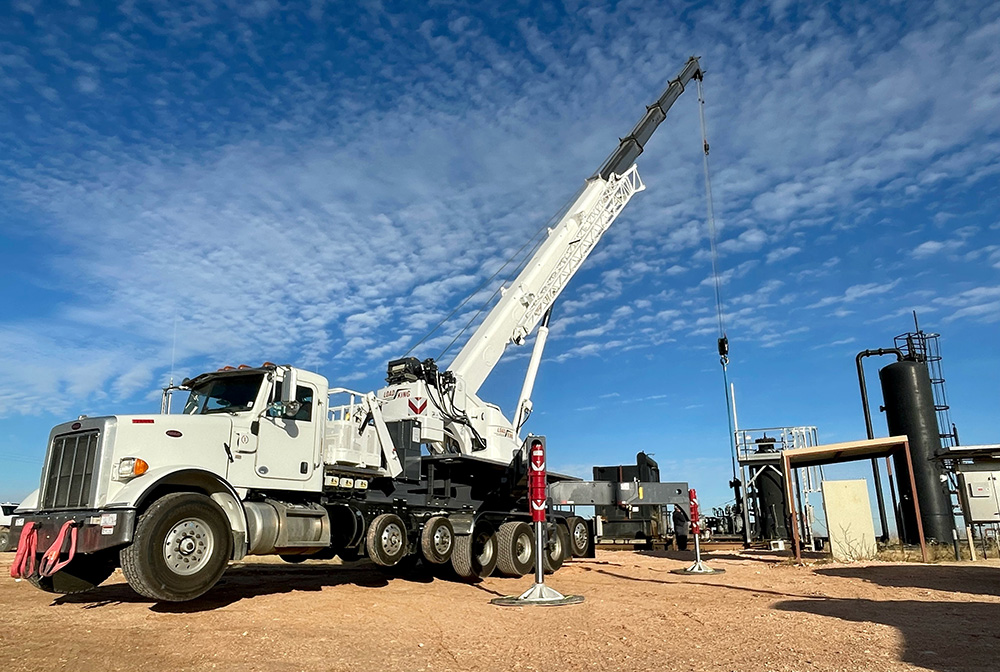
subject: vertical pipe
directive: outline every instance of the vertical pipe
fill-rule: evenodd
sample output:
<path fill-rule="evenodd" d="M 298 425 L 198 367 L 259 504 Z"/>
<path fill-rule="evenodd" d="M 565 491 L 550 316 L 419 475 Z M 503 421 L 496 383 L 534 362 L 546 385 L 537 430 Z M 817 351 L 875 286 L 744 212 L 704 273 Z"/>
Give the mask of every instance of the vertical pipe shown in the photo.
<path fill-rule="evenodd" d="M 801 550 L 801 541 L 798 530 L 798 522 L 796 519 L 796 508 L 794 500 L 794 494 L 791 485 L 790 461 L 787 455 L 782 454 L 782 468 L 786 497 L 790 504 L 789 509 L 792 518 L 791 527 L 793 536 L 792 540 L 796 561 L 801 563 L 802 559 Z"/>
<path fill-rule="evenodd" d="M 737 483 L 733 486 L 739 500 L 743 522 L 743 542 L 745 547 L 750 546 L 750 531 L 746 471 L 744 466 L 741 462 L 739 465 L 739 478 Z M 732 442 L 738 459 L 739 442 L 737 438 L 739 432 L 738 423 L 738 419 L 734 384 L 730 383 L 729 389 L 732 407 L 732 417 L 733 421 L 732 430 Z"/>
<path fill-rule="evenodd" d="M 897 349 L 881 349 L 875 350 L 866 350 L 859 353 L 856 357 L 856 363 L 862 400 L 866 430 L 868 439 L 874 439 L 868 396 L 862 361 L 866 357 L 874 355 L 895 354 L 898 362 L 902 360 L 903 356 L 901 351 Z M 887 519 L 881 477 L 876 458 L 872 458 L 871 462 L 878 507 L 881 532 L 880 538 L 883 543 L 887 542 L 889 537 Z"/>
<path fill-rule="evenodd" d="M 799 512 L 801 515 L 801 529 L 803 542 L 807 543 L 811 543 L 812 539 L 810 526 L 808 520 L 808 514 L 806 508 L 807 503 L 803 497 L 801 483 L 798 469 L 794 469 L 794 473 L 795 485 L 798 498 Z M 796 504 L 793 502 L 788 502 L 790 507 Z"/>

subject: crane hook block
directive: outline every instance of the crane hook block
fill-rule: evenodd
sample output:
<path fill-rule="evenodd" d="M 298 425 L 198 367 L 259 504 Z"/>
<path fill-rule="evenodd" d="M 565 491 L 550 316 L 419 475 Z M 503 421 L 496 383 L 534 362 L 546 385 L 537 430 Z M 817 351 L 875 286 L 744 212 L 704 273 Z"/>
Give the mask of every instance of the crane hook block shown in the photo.
<path fill-rule="evenodd" d="M 718 339 L 718 350 L 720 357 L 727 357 L 729 352 L 729 345 L 728 338 L 724 336 Z"/>

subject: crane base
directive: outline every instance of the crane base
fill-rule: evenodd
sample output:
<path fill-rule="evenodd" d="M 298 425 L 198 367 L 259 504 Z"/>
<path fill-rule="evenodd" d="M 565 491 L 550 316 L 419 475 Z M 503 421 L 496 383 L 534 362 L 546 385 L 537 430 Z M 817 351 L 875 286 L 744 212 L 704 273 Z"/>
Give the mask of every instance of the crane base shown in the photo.
<path fill-rule="evenodd" d="M 573 595 L 565 596 L 553 589 L 543 584 L 536 584 L 519 596 L 508 596 L 492 599 L 490 603 L 500 606 L 562 606 L 583 603 L 584 597 L 580 595 Z"/>

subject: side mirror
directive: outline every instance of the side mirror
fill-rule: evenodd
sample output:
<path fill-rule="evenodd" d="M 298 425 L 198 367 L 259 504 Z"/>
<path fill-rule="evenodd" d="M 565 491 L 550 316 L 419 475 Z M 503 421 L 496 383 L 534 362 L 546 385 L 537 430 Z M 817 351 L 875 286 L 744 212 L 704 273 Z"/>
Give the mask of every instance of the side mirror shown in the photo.
<path fill-rule="evenodd" d="M 282 384 L 282 394 L 281 401 L 285 403 L 296 402 L 297 376 L 297 370 L 290 366 L 285 368 Z"/>

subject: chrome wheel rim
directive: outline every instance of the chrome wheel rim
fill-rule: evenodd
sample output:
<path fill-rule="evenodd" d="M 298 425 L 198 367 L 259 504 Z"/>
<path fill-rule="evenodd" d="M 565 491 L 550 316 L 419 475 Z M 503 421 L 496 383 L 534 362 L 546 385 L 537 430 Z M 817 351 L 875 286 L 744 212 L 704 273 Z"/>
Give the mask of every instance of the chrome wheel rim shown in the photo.
<path fill-rule="evenodd" d="M 495 551 L 495 544 L 492 536 L 484 535 L 482 538 L 482 547 L 480 552 L 477 556 L 477 561 L 484 567 L 490 564 L 493 559 Z"/>
<path fill-rule="evenodd" d="M 390 556 L 394 556 L 400 552 L 403 546 L 403 538 L 402 531 L 397 524 L 391 523 L 385 527 L 381 535 L 381 544 L 384 551 Z"/>
<path fill-rule="evenodd" d="M 531 560 L 532 552 L 532 542 L 531 535 L 527 534 L 522 534 L 518 536 L 515 547 L 515 557 L 519 563 L 527 563 Z"/>
<path fill-rule="evenodd" d="M 174 524 L 166 535 L 163 546 L 163 557 L 168 567 L 173 573 L 186 576 L 194 574 L 201 570 L 208 564 L 212 557 L 215 543 L 214 536 L 211 529 L 205 521 L 197 518 L 186 518 Z"/>
<path fill-rule="evenodd" d="M 442 525 L 434 532 L 432 539 L 433 546 L 436 552 L 443 556 L 451 549 L 453 541 L 451 533 L 446 526 Z"/>

